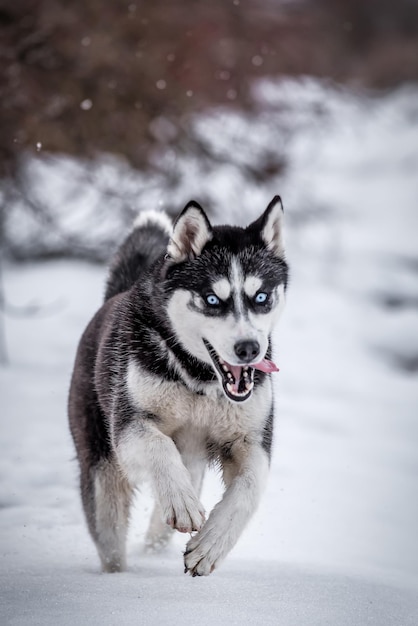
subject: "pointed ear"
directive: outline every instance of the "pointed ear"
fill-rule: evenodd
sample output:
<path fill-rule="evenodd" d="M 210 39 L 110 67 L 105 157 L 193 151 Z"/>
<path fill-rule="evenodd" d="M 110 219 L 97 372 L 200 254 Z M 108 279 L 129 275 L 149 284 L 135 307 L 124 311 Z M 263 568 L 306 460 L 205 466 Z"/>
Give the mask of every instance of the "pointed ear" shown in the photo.
<path fill-rule="evenodd" d="M 195 258 L 200 255 L 205 245 L 212 237 L 212 228 L 208 219 L 203 209 L 198 203 L 192 200 L 186 206 L 175 222 L 172 236 L 168 245 L 167 251 L 168 255 L 173 261 L 178 262 Z"/>
<path fill-rule="evenodd" d="M 276 257 L 284 257 L 284 245 L 282 232 L 283 228 L 283 218 L 284 214 L 282 202 L 280 196 L 276 195 L 269 204 L 260 218 L 251 226 L 259 229 L 262 240 L 264 241 L 267 247 Z"/>

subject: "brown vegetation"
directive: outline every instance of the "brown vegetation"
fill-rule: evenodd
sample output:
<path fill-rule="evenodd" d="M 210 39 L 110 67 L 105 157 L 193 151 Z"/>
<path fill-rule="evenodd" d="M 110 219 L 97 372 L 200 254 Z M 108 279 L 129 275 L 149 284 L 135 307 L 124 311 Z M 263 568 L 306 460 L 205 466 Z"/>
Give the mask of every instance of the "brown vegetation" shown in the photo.
<path fill-rule="evenodd" d="M 105 0 L 3 0 L 0 4 L 0 180 L 0 240 L 4 232 L 4 219 L 12 196 L 47 223 L 50 217 L 28 196 L 21 161 L 22 156 L 40 151 L 42 156 L 64 154 L 88 160 L 103 152 L 119 156 L 132 167 L 142 171 L 156 167 L 155 150 L 173 148 L 176 154 L 215 160 L 209 148 L 195 132 L 191 120 L 194 114 L 218 105 L 249 111 L 256 106 L 251 97 L 251 85 L 256 77 L 314 75 L 357 86 L 387 88 L 418 78 L 418 3 L 414 0 L 254 0 Z M 251 175 L 262 181 L 284 168 L 285 156 L 276 150 L 254 165 Z"/>
<path fill-rule="evenodd" d="M 90 157 L 101 150 L 122 155 L 137 168 L 146 167 L 150 147 L 160 143 L 181 145 L 187 133 L 187 113 L 218 104 L 239 107 L 250 107 L 249 84 L 255 76 L 311 74 L 371 86 L 386 87 L 418 77 L 417 2 L 403 0 L 394 3 L 389 0 L 318 0 L 314 2 L 290 2 L 243 0 L 182 0 L 177 2 L 113 0 L 18 0 L 3 0 L 0 11 L 2 72 L 0 91 L 1 128 L 0 133 L 2 175 L 12 170 L 22 149 L 35 151 L 38 142 L 46 152 L 57 152 Z"/>

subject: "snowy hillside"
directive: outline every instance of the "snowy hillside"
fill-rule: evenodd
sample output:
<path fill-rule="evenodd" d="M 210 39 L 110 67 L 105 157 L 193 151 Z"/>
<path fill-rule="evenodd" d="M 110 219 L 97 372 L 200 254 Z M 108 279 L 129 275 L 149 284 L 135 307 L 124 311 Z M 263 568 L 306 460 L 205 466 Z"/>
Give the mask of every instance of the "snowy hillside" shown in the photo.
<path fill-rule="evenodd" d="M 290 163 L 284 176 L 268 188 L 250 186 L 229 171 L 213 172 L 204 183 L 215 189 L 219 206 L 230 210 L 229 221 L 250 222 L 277 192 L 283 196 L 286 211 L 288 256 L 292 272 L 287 308 L 276 336 L 276 359 L 281 371 L 275 377 L 278 412 L 273 463 L 268 488 L 258 513 L 223 566 L 207 579 L 192 579 L 182 573 L 183 536 L 177 535 L 167 552 L 157 555 L 143 554 L 143 538 L 150 507 L 149 491 L 138 494 L 129 543 L 129 572 L 118 575 L 99 575 L 98 560 L 84 524 L 77 488 L 77 468 L 66 420 L 66 397 L 76 345 L 83 328 L 101 302 L 105 269 L 81 263 L 60 262 L 6 267 L 3 278 L 8 301 L 15 306 L 40 305 L 39 311 L 29 317 L 7 317 L 6 327 L 9 364 L 0 370 L 1 421 L 0 490 L 0 623 L 5 625 L 144 624 L 282 624 L 286 626 L 361 626 L 415 626 L 418 622 L 418 419 L 418 100 L 416 91 L 407 89 L 378 100 L 356 97 L 311 83 L 259 86 L 259 96 L 266 111 L 253 130 L 266 138 L 274 119 L 269 106 L 292 119 L 293 131 L 285 140 Z M 221 494 L 217 475 L 208 475 L 202 501 L 208 510 Z M 219 137 L 225 119 L 218 115 L 206 120 L 203 131 Z M 248 134 L 248 121 L 235 119 L 235 140 Z M 312 117 L 312 110 L 321 105 L 329 112 L 326 125 Z M 193 175 L 189 196 L 196 195 L 196 179 Z M 244 216 L 237 200 L 241 188 Z"/>

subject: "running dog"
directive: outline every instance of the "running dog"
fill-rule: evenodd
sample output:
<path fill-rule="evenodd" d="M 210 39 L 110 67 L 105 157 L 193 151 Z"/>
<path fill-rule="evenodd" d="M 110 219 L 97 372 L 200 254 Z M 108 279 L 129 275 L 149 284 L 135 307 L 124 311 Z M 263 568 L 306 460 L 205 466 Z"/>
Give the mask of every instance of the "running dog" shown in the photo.
<path fill-rule="evenodd" d="M 85 330 L 78 348 L 69 394 L 69 419 L 80 467 L 81 496 L 89 531 L 96 545 L 104 572 L 116 572 L 126 568 L 126 540 L 130 506 L 135 486 L 149 478 L 156 500 L 146 540 L 150 547 L 166 544 L 172 529 L 192 534 L 184 553 L 184 570 L 194 576 L 209 575 L 232 549 L 257 506 L 266 480 L 271 452 L 274 413 L 271 373 L 278 370 L 271 358 L 271 333 L 283 309 L 288 275 L 282 238 L 283 208 L 277 195 L 258 219 L 245 228 L 230 226 L 212 226 L 200 204 L 191 200 L 173 224 L 164 212 L 142 212 L 111 263 L 104 303 Z M 224 495 L 207 518 L 199 498 L 206 464 L 219 464 L 225 487 Z"/>

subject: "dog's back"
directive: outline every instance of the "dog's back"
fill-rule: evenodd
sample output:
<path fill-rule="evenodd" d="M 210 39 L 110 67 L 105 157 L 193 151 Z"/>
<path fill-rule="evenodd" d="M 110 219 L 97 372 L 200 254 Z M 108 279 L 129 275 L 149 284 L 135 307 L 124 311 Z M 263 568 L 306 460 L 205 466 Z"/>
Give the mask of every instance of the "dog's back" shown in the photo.
<path fill-rule="evenodd" d="M 113 377 L 118 375 L 118 366 L 121 356 L 118 352 L 118 342 L 111 337 L 123 323 L 124 313 L 129 302 L 128 291 L 166 251 L 172 225 L 167 215 L 152 210 L 141 213 L 134 224 L 132 231 L 117 251 L 110 266 L 106 287 L 104 303 L 88 325 L 81 339 L 77 352 L 70 388 L 68 407 L 70 428 L 80 465 L 80 486 L 83 505 L 89 530 L 97 545 L 103 542 L 97 520 L 97 509 L 106 510 L 106 494 L 113 490 L 125 495 L 125 504 L 129 505 L 132 490 L 115 467 L 109 427 L 109 408 L 112 402 L 111 391 Z M 116 558 L 100 553 L 106 571 L 119 570 L 123 565 L 122 547 Z M 101 363 L 103 351 L 112 344 L 112 362 L 105 367 Z M 119 536 L 121 545 L 124 540 L 124 529 L 121 521 Z M 116 519 L 113 511 L 109 511 L 109 519 Z"/>

